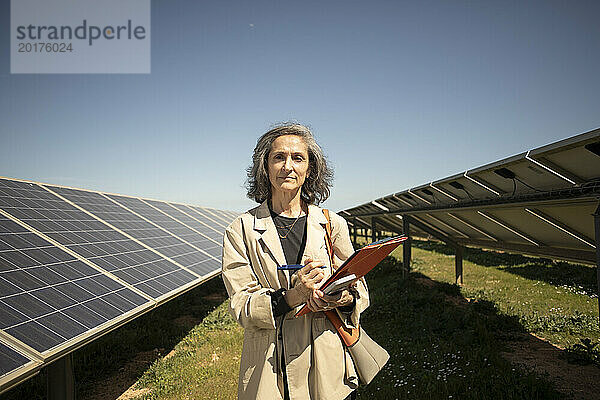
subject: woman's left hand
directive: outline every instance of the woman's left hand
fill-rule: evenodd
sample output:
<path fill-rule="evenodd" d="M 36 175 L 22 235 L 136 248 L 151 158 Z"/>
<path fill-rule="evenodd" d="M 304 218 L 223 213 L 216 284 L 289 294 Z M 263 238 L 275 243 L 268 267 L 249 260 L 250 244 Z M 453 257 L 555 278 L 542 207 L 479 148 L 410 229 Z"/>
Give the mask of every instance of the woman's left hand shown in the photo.
<path fill-rule="evenodd" d="M 347 305 L 352 303 L 354 298 L 353 297 L 349 290 L 345 289 L 338 293 L 334 295 L 326 295 L 320 290 L 314 289 L 311 296 L 309 298 L 307 304 L 310 310 L 314 312 L 317 311 L 324 311 L 332 309 L 338 307 Z"/>

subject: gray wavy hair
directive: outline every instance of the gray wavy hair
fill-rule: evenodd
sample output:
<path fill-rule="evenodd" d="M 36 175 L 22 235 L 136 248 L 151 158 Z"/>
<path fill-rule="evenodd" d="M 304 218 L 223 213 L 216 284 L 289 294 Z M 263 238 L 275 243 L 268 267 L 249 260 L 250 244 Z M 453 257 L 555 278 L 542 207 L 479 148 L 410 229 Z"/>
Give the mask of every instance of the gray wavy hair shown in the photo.
<path fill-rule="evenodd" d="M 285 123 L 274 127 L 260 137 L 253 152 L 252 163 L 247 169 L 247 179 L 246 183 L 247 197 L 259 203 L 263 202 L 271 197 L 271 185 L 268 174 L 268 159 L 272 144 L 278 137 L 286 135 L 295 135 L 301 137 L 307 145 L 309 158 L 309 168 L 307 176 L 301 189 L 301 198 L 308 204 L 318 204 L 326 200 L 329 196 L 333 178 L 333 170 L 328 165 L 322 150 L 316 142 L 312 133 L 308 127 L 295 123 Z"/>

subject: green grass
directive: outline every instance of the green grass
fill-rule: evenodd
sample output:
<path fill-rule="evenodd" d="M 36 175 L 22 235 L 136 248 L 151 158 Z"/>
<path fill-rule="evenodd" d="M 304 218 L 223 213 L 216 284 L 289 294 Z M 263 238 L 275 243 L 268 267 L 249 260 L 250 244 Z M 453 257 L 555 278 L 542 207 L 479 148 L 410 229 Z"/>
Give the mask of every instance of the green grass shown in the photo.
<path fill-rule="evenodd" d="M 510 335 L 515 337 L 525 332 L 517 318 L 500 313 L 493 302 L 483 300 L 472 303 L 459 301 L 462 297 L 458 287 L 444 282 L 431 281 L 426 275 L 415 272 L 405 279 L 400 278 L 400 263 L 387 259 L 369 280 L 374 307 L 363 318 L 363 327 L 387 349 L 391 355 L 390 362 L 383 371 L 368 387 L 362 388 L 359 393 L 361 398 L 392 399 L 396 398 L 439 399 L 457 398 L 464 399 L 498 398 L 507 399 L 545 399 L 560 398 L 550 383 L 530 372 L 516 368 L 499 355 L 504 348 L 503 340 Z M 416 260 L 421 260 L 421 252 L 417 250 L 414 255 Z"/>
<path fill-rule="evenodd" d="M 235 399 L 237 391 L 237 378 L 239 366 L 239 358 L 242 348 L 243 331 L 232 318 L 227 311 L 227 300 L 213 311 L 182 340 L 177 345 L 172 356 L 158 360 L 147 370 L 138 382 L 137 387 L 141 389 L 146 389 L 150 391 L 140 397 L 144 399 L 215 399 L 220 398 Z"/>
<path fill-rule="evenodd" d="M 414 241 L 412 271 L 406 278 L 402 278 L 401 252 L 400 248 L 368 275 L 372 304 L 363 317 L 363 328 L 390 352 L 390 362 L 369 386 L 359 388 L 359 399 L 472 399 L 491 398 L 514 399 L 549 399 L 562 398 L 548 378 L 513 366 L 502 357 L 508 342 L 521 340 L 530 333 L 546 338 L 556 345 L 571 349 L 565 352 L 568 359 L 579 363 L 598 358 L 596 345 L 600 337 L 597 299 L 591 296 L 595 282 L 594 268 L 541 259 L 470 249 L 464 253 L 464 286 L 454 285 L 454 260 L 451 249 L 434 242 Z M 228 314 L 223 283 L 217 278 L 108 335 L 75 353 L 78 398 L 86 398 L 87 391 L 101 378 L 115 373 L 138 352 L 158 349 L 155 360 L 131 379 L 142 399 L 235 399 L 243 331 Z M 44 398 L 42 375 L 7 393 L 6 399 L 28 398 Z M 184 316 L 196 318 L 197 325 L 182 326 L 173 322 Z"/>
<path fill-rule="evenodd" d="M 581 338 L 589 338 L 596 342 L 600 339 L 600 331 L 598 321 L 598 300 L 595 294 L 596 276 L 595 267 L 567 263 L 538 258 L 468 248 L 464 255 L 463 268 L 464 284 L 460 291 L 465 297 L 492 302 L 502 314 L 518 318 L 521 325 L 529 332 L 548 339 L 557 346 L 565 348 L 579 343 Z M 452 249 L 435 242 L 424 242 L 416 241 L 413 259 L 413 270 L 441 282 L 454 283 L 454 259 Z"/>

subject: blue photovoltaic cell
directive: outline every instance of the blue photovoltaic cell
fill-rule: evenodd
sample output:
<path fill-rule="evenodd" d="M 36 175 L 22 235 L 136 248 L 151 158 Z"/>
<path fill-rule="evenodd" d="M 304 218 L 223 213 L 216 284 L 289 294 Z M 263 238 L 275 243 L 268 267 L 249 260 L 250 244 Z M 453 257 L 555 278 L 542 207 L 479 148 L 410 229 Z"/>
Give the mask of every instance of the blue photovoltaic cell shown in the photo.
<path fill-rule="evenodd" d="M 0 214 L 0 329 L 40 352 L 46 351 L 135 308 L 147 302 L 148 300 L 79 260 L 13 221 Z"/>
<path fill-rule="evenodd" d="M 79 206 L 92 213 L 113 226 L 187 268 L 191 270 L 198 268 L 202 269 L 200 265 L 210 259 L 205 253 L 184 242 L 167 231 L 159 228 L 98 193 L 79 190 L 51 187 L 51 189 Z"/>
<path fill-rule="evenodd" d="M 188 206 L 199 212 L 204 212 L 208 216 L 212 217 L 213 216 L 217 217 L 222 224 L 224 223 L 225 227 L 229 225 L 233 221 L 235 217 L 225 211 L 214 209 L 208 209 L 196 206 Z"/>
<path fill-rule="evenodd" d="M 230 223 L 240 214 L 233 213 L 228 211 L 224 211 L 218 210 L 216 211 L 221 211 L 223 214 L 229 221 Z"/>
<path fill-rule="evenodd" d="M 215 228 L 220 231 L 225 229 L 228 224 L 224 221 L 218 217 L 217 217 L 208 211 L 200 207 L 177 204 L 172 204 L 177 207 L 177 208 L 186 212 L 191 211 L 193 216 L 203 222 Z"/>
<path fill-rule="evenodd" d="M 212 246 L 207 242 L 207 247 L 202 247 L 205 251 L 214 257 L 220 260 L 222 255 L 222 246 L 224 227 L 216 224 L 211 221 L 211 225 L 201 222 L 190 215 L 196 212 L 182 205 L 184 212 L 172 206 L 178 206 L 175 204 L 171 205 L 171 204 L 157 201 L 145 200 L 148 203 L 164 212 L 170 216 L 178 220 L 211 240 Z M 190 213 L 187 214 L 183 213 L 186 211 Z"/>
<path fill-rule="evenodd" d="M 115 195 L 106 195 L 110 198 L 145 218 L 198 249 L 202 250 L 194 253 L 192 262 L 184 265 L 200 275 L 205 275 L 216 271 L 221 268 L 221 260 L 201 252 L 215 247 L 215 243 L 206 237 L 195 231 L 191 228 L 146 203 L 140 199 Z"/>
<path fill-rule="evenodd" d="M 224 227 L 226 227 L 229 223 L 222 213 L 215 211 L 216 210 L 207 209 L 200 207 L 187 205 L 186 207 L 190 208 L 204 215 L 212 220 L 216 223 Z"/>
<path fill-rule="evenodd" d="M 27 358 L 4 344 L 0 343 L 0 377 L 1 377 L 14 370 L 25 365 L 31 361 Z"/>
<path fill-rule="evenodd" d="M 221 238 L 224 231 L 227 225 L 224 221 L 220 220 L 212 215 L 209 214 L 202 210 L 198 210 L 193 208 L 186 205 L 176 204 L 173 203 L 172 205 L 181 211 L 186 213 L 201 222 L 211 227 L 215 231 L 219 233 Z"/>
<path fill-rule="evenodd" d="M 43 233 L 107 271 L 152 297 L 156 298 L 175 290 L 197 279 L 197 277 L 161 256 L 146 248 L 44 189 L 38 185 L 22 182 L 0 179 L 0 207 L 17 218 Z M 105 315 L 110 316 L 110 310 L 104 310 Z"/>

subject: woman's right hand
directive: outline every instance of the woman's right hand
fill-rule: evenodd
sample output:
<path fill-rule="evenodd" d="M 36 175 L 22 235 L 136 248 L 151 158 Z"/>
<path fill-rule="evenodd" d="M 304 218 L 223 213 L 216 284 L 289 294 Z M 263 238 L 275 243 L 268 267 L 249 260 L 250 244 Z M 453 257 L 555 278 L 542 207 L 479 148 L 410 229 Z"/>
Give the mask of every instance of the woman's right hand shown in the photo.
<path fill-rule="evenodd" d="M 320 261 L 314 261 L 309 258 L 304 262 L 305 266 L 297 272 L 297 281 L 294 288 L 297 289 L 304 301 L 307 301 L 312 295 L 313 289 L 318 289 L 325 278 L 325 273 L 322 267 L 326 265 Z"/>
<path fill-rule="evenodd" d="M 325 278 L 325 273 L 323 268 L 320 268 L 325 265 L 323 262 L 315 261 L 309 258 L 304 262 L 305 266 L 299 270 L 293 277 L 293 288 L 285 292 L 284 296 L 287 303 L 292 308 L 304 303 L 307 303 L 309 298 L 312 296 L 314 289 L 318 289 Z"/>

